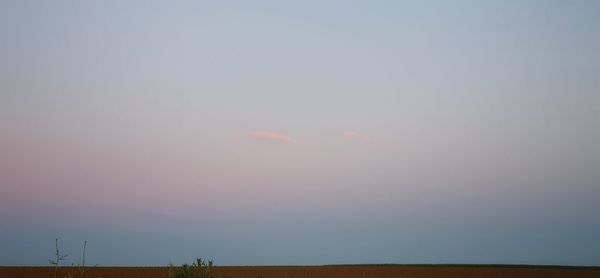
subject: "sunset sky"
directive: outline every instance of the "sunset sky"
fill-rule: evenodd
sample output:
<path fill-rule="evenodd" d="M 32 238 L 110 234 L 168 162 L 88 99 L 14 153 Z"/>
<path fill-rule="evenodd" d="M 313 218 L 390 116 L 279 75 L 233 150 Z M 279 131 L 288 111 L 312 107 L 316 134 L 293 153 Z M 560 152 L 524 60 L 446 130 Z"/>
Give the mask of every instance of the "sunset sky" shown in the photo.
<path fill-rule="evenodd" d="M 86 263 L 104 265 L 159 265 L 189 263 L 197 256 L 212 258 L 220 265 L 276 265 L 358 263 L 474 263 L 600 265 L 600 1 L 110 1 L 38 1 L 0 0 L 0 265 L 46 265 L 53 254 L 55 237 L 69 257 L 65 264 L 79 263 L 83 239 L 88 241 Z"/>

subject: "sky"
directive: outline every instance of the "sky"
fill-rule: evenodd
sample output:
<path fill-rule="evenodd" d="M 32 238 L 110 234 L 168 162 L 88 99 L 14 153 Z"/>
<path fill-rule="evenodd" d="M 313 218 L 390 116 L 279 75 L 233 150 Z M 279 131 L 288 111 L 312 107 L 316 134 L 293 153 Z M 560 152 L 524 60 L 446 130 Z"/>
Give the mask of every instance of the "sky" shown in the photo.
<path fill-rule="evenodd" d="M 80 263 L 82 242 L 87 239 L 86 263 L 93 265 L 159 265 L 189 263 L 196 257 L 212 258 L 217 265 L 297 265 L 354 263 L 466 263 L 600 265 L 600 1 L 53 1 L 1 0 L 0 5 L 0 265 L 48 265 L 57 237 L 62 252 L 70 255 L 63 264 Z"/>

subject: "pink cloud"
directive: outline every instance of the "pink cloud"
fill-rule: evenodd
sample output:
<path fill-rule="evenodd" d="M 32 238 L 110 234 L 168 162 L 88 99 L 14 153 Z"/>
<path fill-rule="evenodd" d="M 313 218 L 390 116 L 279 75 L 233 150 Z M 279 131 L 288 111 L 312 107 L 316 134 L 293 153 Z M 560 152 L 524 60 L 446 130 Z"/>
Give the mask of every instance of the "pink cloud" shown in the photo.
<path fill-rule="evenodd" d="M 344 133 L 343 131 L 343 136 L 349 138 L 350 138 L 354 137 L 358 135 L 358 133 L 354 131 L 345 131 Z"/>
<path fill-rule="evenodd" d="M 294 139 L 286 135 L 269 132 L 256 131 L 254 132 L 249 133 L 249 136 L 259 140 L 268 141 L 287 143 L 294 143 L 295 141 Z"/>

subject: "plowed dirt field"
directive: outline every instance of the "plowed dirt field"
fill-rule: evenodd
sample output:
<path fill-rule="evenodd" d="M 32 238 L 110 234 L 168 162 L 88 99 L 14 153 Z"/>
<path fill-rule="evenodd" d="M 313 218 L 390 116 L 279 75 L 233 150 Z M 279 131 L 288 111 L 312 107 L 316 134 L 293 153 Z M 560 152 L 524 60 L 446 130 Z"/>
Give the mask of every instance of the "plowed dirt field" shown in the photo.
<path fill-rule="evenodd" d="M 211 273 L 214 278 L 233 278 L 397 278 L 464 277 L 484 277 L 488 278 L 501 277 L 528 277 L 532 278 L 573 277 L 600 277 L 600 268 L 575 268 L 553 267 L 495 266 L 239 266 L 214 267 Z M 168 278 L 169 267 L 92 267 L 85 272 L 84 278 Z M 55 270 L 50 267 L 0 267 L 0 278 L 52 278 Z M 56 277 L 62 277 L 72 269 L 64 267 Z M 173 268 L 172 273 L 177 270 Z M 79 277 L 78 273 L 74 277 Z"/>

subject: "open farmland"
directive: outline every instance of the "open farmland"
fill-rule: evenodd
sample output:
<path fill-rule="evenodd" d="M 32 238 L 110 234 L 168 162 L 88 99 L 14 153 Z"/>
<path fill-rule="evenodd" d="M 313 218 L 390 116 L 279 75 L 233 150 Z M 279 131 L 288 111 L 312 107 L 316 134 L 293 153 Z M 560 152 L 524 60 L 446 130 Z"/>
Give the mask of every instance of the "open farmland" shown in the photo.
<path fill-rule="evenodd" d="M 600 277 L 600 267 L 552 267 L 530 266 L 513 266 L 429 265 L 386 265 L 376 266 L 372 265 L 348 266 L 229 266 L 215 267 L 211 273 L 213 277 L 218 278 L 224 277 L 233 278 L 387 278 L 401 278 L 456 277 L 541 277 L 545 278 L 560 277 Z M 90 278 L 100 277 L 105 278 L 164 278 L 168 276 L 169 267 L 94 267 L 85 273 L 85 277 Z M 45 278 L 53 276 L 53 267 L 0 267 L 0 277 L 29 278 Z M 71 269 L 64 266 L 58 276 L 63 278 Z M 176 268 L 170 270 L 175 272 Z"/>

